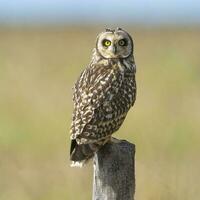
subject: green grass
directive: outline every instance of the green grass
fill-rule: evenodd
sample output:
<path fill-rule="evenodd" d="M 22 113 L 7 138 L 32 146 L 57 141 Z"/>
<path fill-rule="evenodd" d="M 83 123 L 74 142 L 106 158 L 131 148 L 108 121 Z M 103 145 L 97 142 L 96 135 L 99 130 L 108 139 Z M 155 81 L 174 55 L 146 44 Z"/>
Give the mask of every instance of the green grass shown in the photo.
<path fill-rule="evenodd" d="M 92 168 L 91 163 L 83 169 L 70 169 L 69 164 L 69 131 L 72 109 L 72 87 L 81 70 L 88 64 L 96 36 L 100 29 L 94 28 L 78 28 L 68 27 L 59 29 L 0 29 L 0 158 L 0 200 L 44 200 L 67 199 L 86 200 L 91 199 L 92 187 Z M 200 145 L 200 87 L 200 61 L 199 57 L 200 47 L 200 30 L 194 29 L 164 29 L 148 30 L 129 28 L 135 43 L 135 56 L 137 67 L 137 82 L 138 92 L 136 104 L 129 114 L 124 124 L 115 136 L 134 142 L 137 148 L 136 161 L 136 178 L 137 182 L 136 199 L 147 200 L 200 200 L 200 161 L 199 157 Z"/>

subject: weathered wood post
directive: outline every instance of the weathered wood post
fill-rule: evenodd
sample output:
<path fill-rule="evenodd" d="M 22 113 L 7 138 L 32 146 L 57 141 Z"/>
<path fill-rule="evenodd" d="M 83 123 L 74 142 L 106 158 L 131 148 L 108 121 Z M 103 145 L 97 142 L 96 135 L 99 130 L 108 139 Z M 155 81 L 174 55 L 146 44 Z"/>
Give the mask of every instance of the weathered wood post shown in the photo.
<path fill-rule="evenodd" d="M 117 142 L 112 142 L 108 143 L 101 148 L 96 154 L 94 158 L 94 169 L 93 190 L 93 200 L 133 200 L 135 191 L 135 145 L 124 140 L 113 139 Z"/>

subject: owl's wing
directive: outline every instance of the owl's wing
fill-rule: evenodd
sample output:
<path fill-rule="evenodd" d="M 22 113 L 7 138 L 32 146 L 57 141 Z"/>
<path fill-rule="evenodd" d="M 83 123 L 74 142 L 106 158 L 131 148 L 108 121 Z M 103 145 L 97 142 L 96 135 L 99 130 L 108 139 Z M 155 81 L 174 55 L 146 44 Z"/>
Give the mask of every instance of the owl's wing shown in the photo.
<path fill-rule="evenodd" d="M 81 75 L 75 85 L 73 100 L 74 102 L 74 107 L 73 120 L 71 130 L 71 139 L 74 139 L 82 135 L 85 125 L 89 124 L 91 120 L 95 118 L 95 113 L 102 104 L 110 100 L 115 97 L 121 84 L 122 84 L 123 78 L 122 74 L 111 66 L 97 65 L 93 65 L 83 71 Z M 90 134 L 89 132 L 84 134 Z"/>
<path fill-rule="evenodd" d="M 123 77 L 121 73 L 117 70 L 111 67 L 99 66 L 100 67 L 96 67 L 92 68 L 90 80 L 90 84 L 88 89 L 88 96 L 90 96 L 90 100 L 91 106 L 95 109 L 99 107 L 101 105 L 107 100 L 111 100 L 116 94 L 122 83 L 123 79 Z"/>

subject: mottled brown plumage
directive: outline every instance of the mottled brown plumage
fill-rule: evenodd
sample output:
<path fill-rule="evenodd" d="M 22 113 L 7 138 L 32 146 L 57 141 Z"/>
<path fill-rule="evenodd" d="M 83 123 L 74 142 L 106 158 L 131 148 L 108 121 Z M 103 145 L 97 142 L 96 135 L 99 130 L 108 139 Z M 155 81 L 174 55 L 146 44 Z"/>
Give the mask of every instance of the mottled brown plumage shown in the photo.
<path fill-rule="evenodd" d="M 112 30 L 109 29 L 99 35 L 97 39 L 96 47 L 94 50 L 92 60 L 88 67 L 82 72 L 75 85 L 73 98 L 74 106 L 73 116 L 71 128 L 71 141 L 72 139 L 70 154 L 70 159 L 74 162 L 71 164 L 83 163 L 93 156 L 96 151 L 103 145 L 110 140 L 111 135 L 116 131 L 117 131 L 122 124 L 130 107 L 134 104 L 136 96 L 136 87 L 135 76 L 136 68 L 133 55 L 133 43 L 131 37 L 124 31 L 120 29 Z M 109 46 L 104 45 L 105 40 L 110 40 Z"/>

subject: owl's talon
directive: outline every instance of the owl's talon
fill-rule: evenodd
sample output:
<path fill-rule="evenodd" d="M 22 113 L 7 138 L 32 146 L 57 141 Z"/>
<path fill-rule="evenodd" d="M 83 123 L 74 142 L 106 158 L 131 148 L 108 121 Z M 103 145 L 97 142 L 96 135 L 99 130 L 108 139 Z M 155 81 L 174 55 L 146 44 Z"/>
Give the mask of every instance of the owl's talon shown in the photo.
<path fill-rule="evenodd" d="M 121 142 L 122 141 L 113 137 L 112 136 L 110 141 L 113 143 L 117 143 L 116 144 Z"/>

